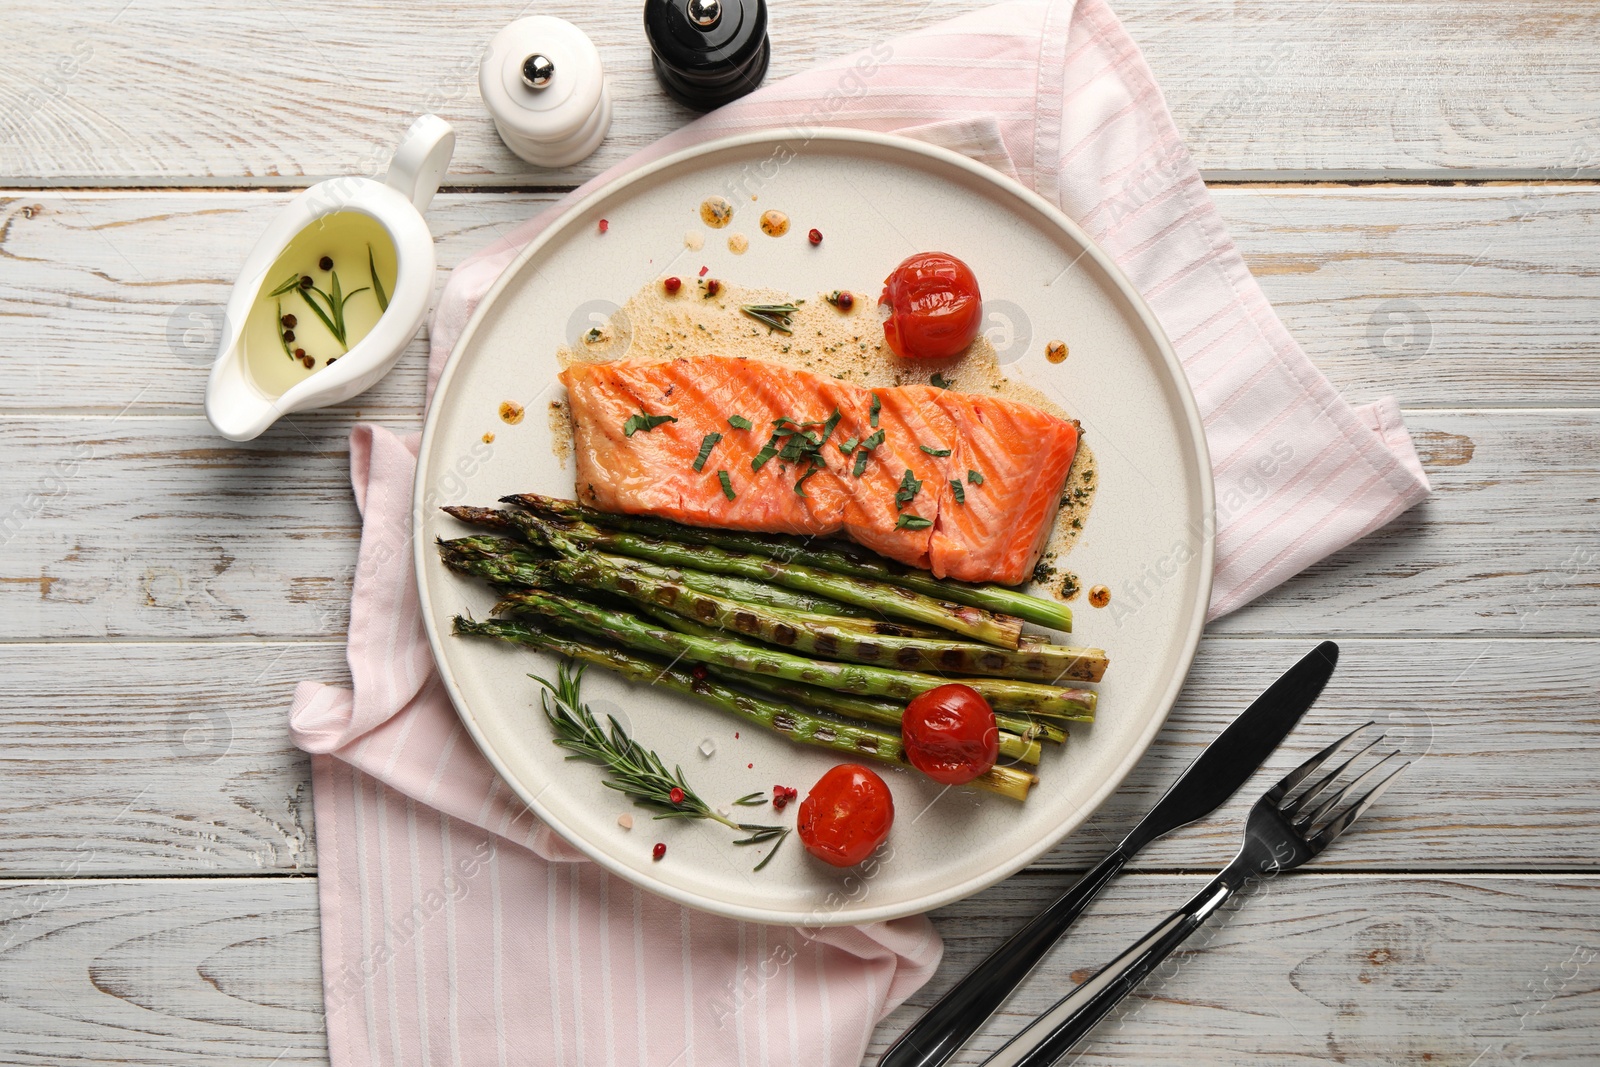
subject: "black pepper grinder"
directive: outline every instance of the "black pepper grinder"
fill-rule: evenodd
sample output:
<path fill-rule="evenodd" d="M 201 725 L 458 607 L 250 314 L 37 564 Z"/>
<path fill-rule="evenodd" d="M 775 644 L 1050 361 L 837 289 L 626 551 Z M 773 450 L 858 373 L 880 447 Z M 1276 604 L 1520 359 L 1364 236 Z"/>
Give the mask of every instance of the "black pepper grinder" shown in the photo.
<path fill-rule="evenodd" d="M 770 57 L 765 0 L 645 0 L 645 28 L 652 51 L 655 73 L 668 94 L 681 104 L 699 111 L 712 110 L 757 88 L 765 76 Z"/>

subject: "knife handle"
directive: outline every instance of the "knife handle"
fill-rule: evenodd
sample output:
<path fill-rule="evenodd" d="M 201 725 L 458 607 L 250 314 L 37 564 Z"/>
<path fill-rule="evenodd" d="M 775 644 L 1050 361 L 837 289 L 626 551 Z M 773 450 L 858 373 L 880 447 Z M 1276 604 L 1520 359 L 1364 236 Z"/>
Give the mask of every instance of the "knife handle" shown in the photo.
<path fill-rule="evenodd" d="M 983 1062 L 982 1067 L 1049 1067 L 1057 1062 L 1196 930 L 1232 895 L 1233 890 L 1221 875 L 1139 941 L 1091 976 Z"/>
<path fill-rule="evenodd" d="M 877 1067 L 938 1067 L 948 1061 L 1000 1006 L 1105 886 L 1126 864 L 1131 855 L 1120 846 L 984 960 L 923 1015 L 885 1052 Z"/>

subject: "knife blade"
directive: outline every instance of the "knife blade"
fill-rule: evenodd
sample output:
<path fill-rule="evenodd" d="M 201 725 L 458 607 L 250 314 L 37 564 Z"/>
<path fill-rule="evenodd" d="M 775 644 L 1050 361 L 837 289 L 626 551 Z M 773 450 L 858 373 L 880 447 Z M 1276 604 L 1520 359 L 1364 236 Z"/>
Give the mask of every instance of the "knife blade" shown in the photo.
<path fill-rule="evenodd" d="M 1141 848 L 1163 835 L 1208 815 L 1235 793 L 1271 754 L 1320 695 L 1336 666 L 1339 652 L 1336 642 L 1324 641 L 1298 661 L 1242 712 L 1187 768 L 1150 811 L 1100 863 L 989 956 L 937 1002 L 887 1050 L 877 1067 L 938 1067 L 948 1061 L 1006 999 L 1102 889 Z"/>

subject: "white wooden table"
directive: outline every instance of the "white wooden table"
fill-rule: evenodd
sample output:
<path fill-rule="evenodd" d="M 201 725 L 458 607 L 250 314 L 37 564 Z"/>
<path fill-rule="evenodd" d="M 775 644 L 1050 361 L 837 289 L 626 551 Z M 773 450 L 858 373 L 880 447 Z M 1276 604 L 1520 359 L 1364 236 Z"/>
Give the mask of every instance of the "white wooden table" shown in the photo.
<path fill-rule="evenodd" d="M 516 6 L 266 0 L 59 0 L 6 5 L 0 79 L 0 691 L 0 1063 L 325 1063 L 308 765 L 287 741 L 286 710 L 295 680 L 344 678 L 342 636 L 359 526 L 347 485 L 345 435 L 356 416 L 401 428 L 419 424 L 424 344 L 372 393 L 234 446 L 209 433 L 199 403 L 221 303 L 249 244 L 292 191 L 322 177 L 371 168 L 418 112 L 437 111 L 461 134 L 449 186 L 431 209 L 442 273 L 497 233 L 690 117 L 654 86 L 635 3 L 541 3 L 591 32 L 615 81 L 617 120 L 599 155 L 565 172 L 533 172 L 500 146 L 476 98 L 478 50 Z M 1119 0 L 1242 248 L 1295 335 L 1351 398 L 1398 394 L 1437 491 L 1426 505 L 1212 628 L 1172 721 L 1122 794 L 1082 832 L 1025 873 L 935 916 L 949 948 L 941 975 L 879 1029 L 870 1059 L 961 972 L 1081 870 L 1223 722 L 1315 637 L 1340 639 L 1344 663 L 1308 727 L 1273 762 L 1287 768 L 1340 722 L 1384 719 L 1420 759 L 1361 829 L 1306 871 L 1275 879 L 1096 1032 L 1079 1063 L 1594 1063 L 1600 1055 L 1600 501 L 1600 10 L 1584 0 L 1363 0 L 1260 3 Z M 1231 854 L 1243 801 L 1147 852 L 959 1062 L 976 1063 L 1074 977 L 1122 947 Z M 773 77 L 969 7 L 957 0 L 854 4 L 775 0 Z"/>

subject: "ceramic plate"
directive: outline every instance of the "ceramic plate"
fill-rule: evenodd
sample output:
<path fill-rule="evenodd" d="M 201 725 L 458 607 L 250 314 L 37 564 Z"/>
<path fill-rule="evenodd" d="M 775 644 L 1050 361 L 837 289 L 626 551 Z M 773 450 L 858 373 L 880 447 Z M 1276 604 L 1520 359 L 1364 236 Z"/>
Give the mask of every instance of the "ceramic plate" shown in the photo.
<path fill-rule="evenodd" d="M 483 753 L 540 818 L 596 861 L 625 879 L 687 905 L 746 920 L 815 925 L 868 922 L 923 912 L 980 891 L 1028 864 L 1085 821 L 1122 781 L 1161 727 L 1192 661 L 1211 588 L 1212 483 L 1201 424 L 1180 367 L 1154 318 L 1109 258 L 1060 212 L 996 172 L 957 155 L 900 138 L 833 130 L 801 144 L 771 133 L 719 141 L 658 162 L 587 196 L 522 253 L 481 303 L 449 360 L 427 419 L 416 482 L 416 562 L 423 610 L 438 665 L 463 721 Z M 562 397 L 555 352 L 654 278 L 671 273 L 693 278 L 704 264 L 718 278 L 805 295 L 883 278 L 903 257 L 929 248 L 950 251 L 970 263 L 984 290 L 988 331 L 1009 374 L 1041 390 L 1080 420 L 1097 457 L 1100 489 L 1083 534 L 1065 563 L 1088 586 L 1108 585 L 1114 599 L 1102 610 L 1076 599 L 1074 643 L 1105 647 L 1111 659 L 1094 725 L 1072 727 L 1068 745 L 1046 750 L 1039 784 L 1024 804 L 964 788 L 943 788 L 910 770 L 885 769 L 898 812 L 891 839 L 867 878 L 810 859 L 793 836 L 764 871 L 720 824 L 656 821 L 636 808 L 631 832 L 617 823 L 628 804 L 602 784 L 599 767 L 563 759 L 538 708 L 532 672 L 554 677 L 555 662 L 530 650 L 450 636 L 451 617 L 464 609 L 484 618 L 493 602 L 489 590 L 445 571 L 432 543 L 467 531 L 437 509 L 444 503 L 489 504 L 514 491 L 573 496 L 573 469 L 558 457 L 548 409 Z M 595 710 L 613 714 L 715 805 L 780 782 L 804 790 L 839 759 L 825 752 L 796 746 L 684 698 L 591 670 L 584 691 Z M 698 218 L 702 199 L 742 185 L 760 204 L 788 212 L 796 230 L 780 241 L 764 237 L 748 218 L 749 251 L 736 257 Z M 1071 357 L 1058 366 L 1045 361 L 1045 344 L 1056 337 L 1069 343 Z M 527 417 L 509 426 L 496 413 L 506 399 L 524 405 Z M 745 809 L 755 821 L 794 820 L 790 809 Z M 706 235 L 702 251 L 686 248 L 686 230 Z M 826 234 L 815 250 L 803 243 L 812 225 Z M 669 846 L 662 862 L 650 858 L 656 840 Z"/>

